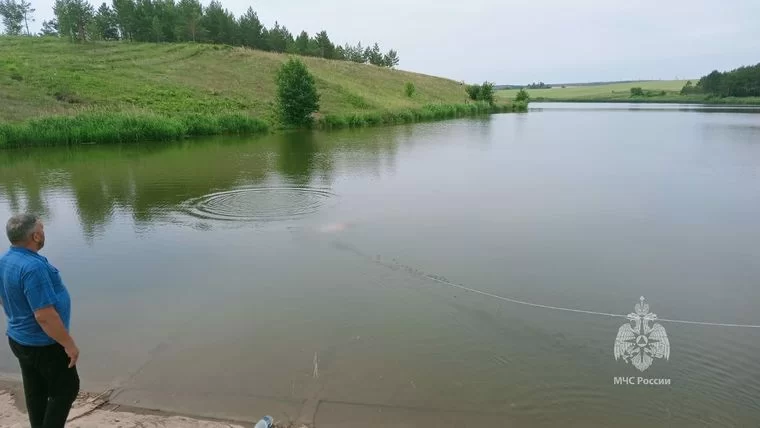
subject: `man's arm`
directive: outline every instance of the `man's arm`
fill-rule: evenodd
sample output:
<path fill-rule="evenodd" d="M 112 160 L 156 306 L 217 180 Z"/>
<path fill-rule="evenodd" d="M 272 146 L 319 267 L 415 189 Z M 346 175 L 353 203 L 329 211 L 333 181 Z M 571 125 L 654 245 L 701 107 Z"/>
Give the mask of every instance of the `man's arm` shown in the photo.
<path fill-rule="evenodd" d="M 58 313 L 53 306 L 48 306 L 34 311 L 35 319 L 46 334 L 64 347 L 66 353 L 70 359 L 69 368 L 74 367 L 78 359 L 79 351 L 73 339 L 67 331 Z"/>
<path fill-rule="evenodd" d="M 25 296 L 30 307 L 34 312 L 36 321 L 47 335 L 64 347 L 66 353 L 70 359 L 69 368 L 74 367 L 79 355 L 79 351 L 73 339 L 67 331 L 64 324 L 54 306 L 57 302 L 57 298 L 53 290 L 52 280 L 46 266 L 40 264 L 25 272 L 22 277 Z"/>

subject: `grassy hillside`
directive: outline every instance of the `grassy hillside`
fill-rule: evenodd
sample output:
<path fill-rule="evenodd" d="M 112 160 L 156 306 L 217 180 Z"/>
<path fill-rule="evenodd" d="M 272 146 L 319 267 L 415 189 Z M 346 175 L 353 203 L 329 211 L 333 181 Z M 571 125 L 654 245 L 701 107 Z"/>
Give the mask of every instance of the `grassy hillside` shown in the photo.
<path fill-rule="evenodd" d="M 41 143 L 49 144 L 91 141 L 160 139 L 234 131 L 251 132 L 278 125 L 275 103 L 275 72 L 288 55 L 215 45 L 191 44 L 149 44 L 110 42 L 76 44 L 56 39 L 0 37 L 0 144 L 21 145 Z M 314 76 L 321 96 L 318 124 L 324 126 L 361 126 L 369 124 L 408 122 L 490 111 L 490 107 L 472 104 L 465 106 L 467 97 L 463 86 L 453 80 L 362 64 L 305 57 L 304 61 Z M 417 88 L 411 99 L 404 94 L 404 84 L 411 81 Z"/>
<path fill-rule="evenodd" d="M 193 112 L 221 111 L 240 112 L 271 120 L 275 91 L 274 75 L 278 66 L 288 58 L 284 55 L 222 46 L 191 44 L 158 44 L 100 43 L 75 44 L 53 39 L 25 38 L 0 38 L 0 121 L 18 121 L 50 114 L 71 114 L 83 111 L 140 111 L 172 115 Z M 451 80 L 368 65 L 314 58 L 302 58 L 316 78 L 322 98 L 320 114 L 343 114 L 359 111 L 379 111 L 417 108 L 429 103 L 465 103 L 466 95 L 462 86 Z M 413 82 L 418 90 L 413 98 L 405 98 L 403 90 L 406 81 Z"/>
<path fill-rule="evenodd" d="M 547 89 L 527 89 L 532 101 L 592 102 L 658 102 L 681 103 L 710 103 L 733 104 L 760 104 L 760 98 L 716 98 L 700 94 L 681 96 L 680 91 L 688 80 L 655 80 L 633 82 L 561 87 L 557 86 Z M 503 101 L 514 99 L 518 91 L 517 89 L 497 90 L 497 98 Z M 634 87 L 640 87 L 646 92 L 658 93 L 665 92 L 665 94 L 658 94 L 653 96 L 639 97 L 631 97 L 630 89 Z M 691 79 L 692 83 L 696 83 L 700 79 Z"/>

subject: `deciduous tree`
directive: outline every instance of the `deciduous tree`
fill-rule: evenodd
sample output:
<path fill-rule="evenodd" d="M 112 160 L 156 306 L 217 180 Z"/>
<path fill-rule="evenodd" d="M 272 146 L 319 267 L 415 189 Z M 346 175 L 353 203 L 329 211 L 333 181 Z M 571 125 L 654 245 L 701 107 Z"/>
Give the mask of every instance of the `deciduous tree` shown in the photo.
<path fill-rule="evenodd" d="M 317 91 L 314 78 L 308 70 L 305 64 L 300 59 L 290 58 L 278 71 L 276 78 L 277 88 L 277 101 L 283 122 L 290 125 L 308 125 L 311 121 L 311 114 L 319 110 L 319 103 L 320 97 Z"/>
<path fill-rule="evenodd" d="M 56 0 L 54 7 L 54 11 L 59 27 L 59 31 L 62 36 L 68 37 L 72 40 L 81 42 L 88 40 L 88 29 L 94 16 L 94 9 L 91 4 L 84 0 Z"/>
<path fill-rule="evenodd" d="M 36 21 L 31 15 L 37 10 L 31 7 L 31 2 L 24 0 L 19 0 L 18 3 L 20 9 L 23 16 L 23 19 L 27 34 L 27 35 L 31 36 L 28 23 Z"/>
<path fill-rule="evenodd" d="M 59 36 L 58 27 L 58 22 L 54 19 L 48 20 L 42 21 L 42 26 L 41 30 L 39 34 L 41 36 Z"/>
<path fill-rule="evenodd" d="M 14 0 L 0 0 L 0 16 L 2 17 L 2 21 L 6 34 L 11 35 L 20 35 L 22 30 L 24 19 L 24 14 L 22 7 L 23 0 L 21 2 Z"/>

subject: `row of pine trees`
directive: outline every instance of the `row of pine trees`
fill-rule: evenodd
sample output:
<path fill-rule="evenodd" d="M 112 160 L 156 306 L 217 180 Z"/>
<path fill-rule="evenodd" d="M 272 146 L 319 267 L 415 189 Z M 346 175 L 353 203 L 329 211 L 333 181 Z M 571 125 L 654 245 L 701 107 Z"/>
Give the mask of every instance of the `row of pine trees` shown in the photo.
<path fill-rule="evenodd" d="M 267 28 L 262 24 L 254 10 L 250 7 L 242 16 L 237 17 L 216 0 L 212 0 L 206 7 L 197 0 L 113 0 L 111 6 L 103 2 L 97 10 L 86 0 L 56 0 L 53 8 L 55 19 L 43 22 L 40 35 L 64 37 L 79 42 L 94 40 L 117 40 L 166 43 L 177 42 L 198 42 L 242 46 L 267 51 L 280 52 L 365 63 L 393 68 L 399 63 L 398 53 L 392 49 L 384 54 L 377 43 L 364 47 L 359 43 L 355 45 L 335 45 L 324 30 L 312 36 L 305 31 L 295 36 L 284 26 L 276 22 L 273 27 Z M 0 14 L 8 34 L 21 34 L 23 25 L 34 11 L 27 0 L 0 0 Z"/>

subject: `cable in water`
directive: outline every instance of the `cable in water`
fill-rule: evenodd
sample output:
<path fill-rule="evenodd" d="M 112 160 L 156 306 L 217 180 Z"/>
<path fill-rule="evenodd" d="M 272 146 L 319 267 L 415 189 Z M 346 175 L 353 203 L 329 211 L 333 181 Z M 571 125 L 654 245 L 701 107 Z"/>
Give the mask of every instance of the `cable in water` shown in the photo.
<path fill-rule="evenodd" d="M 619 318 L 627 318 L 627 315 L 593 311 L 580 309 L 547 305 L 516 299 L 506 297 L 464 286 L 447 280 L 442 277 L 425 273 L 421 271 L 399 263 L 392 264 L 386 263 L 378 258 L 369 256 L 355 247 L 340 241 L 334 240 L 333 245 L 338 249 L 351 252 L 374 263 L 393 270 L 396 267 L 403 267 L 408 272 L 413 275 L 418 276 L 443 285 L 492 298 L 508 302 L 526 306 L 559 311 Z M 685 324 L 719 327 L 756 328 L 760 329 L 760 325 L 747 324 L 725 323 L 686 320 L 662 318 L 658 318 L 658 321 Z"/>

